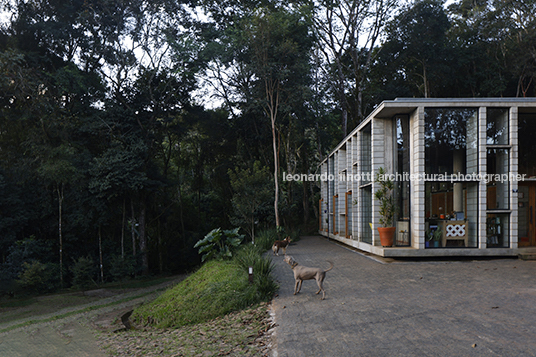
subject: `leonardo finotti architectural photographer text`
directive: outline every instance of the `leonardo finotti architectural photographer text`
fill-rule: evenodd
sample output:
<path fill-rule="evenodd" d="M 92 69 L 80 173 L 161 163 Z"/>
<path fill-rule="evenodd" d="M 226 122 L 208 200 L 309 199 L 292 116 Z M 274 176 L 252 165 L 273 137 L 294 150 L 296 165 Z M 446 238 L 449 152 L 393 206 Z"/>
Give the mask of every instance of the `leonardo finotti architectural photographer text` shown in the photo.
<path fill-rule="evenodd" d="M 500 182 L 502 183 L 516 181 L 525 181 L 527 174 L 478 174 L 474 173 L 470 174 L 412 174 L 405 172 L 402 173 L 378 175 L 378 180 L 383 181 L 388 180 L 397 182 L 420 181 L 432 181 L 459 182 L 468 181 L 466 182 L 482 181 L 486 183 L 493 182 Z M 283 181 L 324 181 L 363 182 L 372 182 L 375 178 L 375 174 L 368 172 L 354 175 L 350 174 L 341 174 L 337 175 L 329 174 L 290 174 L 283 171 Z"/>

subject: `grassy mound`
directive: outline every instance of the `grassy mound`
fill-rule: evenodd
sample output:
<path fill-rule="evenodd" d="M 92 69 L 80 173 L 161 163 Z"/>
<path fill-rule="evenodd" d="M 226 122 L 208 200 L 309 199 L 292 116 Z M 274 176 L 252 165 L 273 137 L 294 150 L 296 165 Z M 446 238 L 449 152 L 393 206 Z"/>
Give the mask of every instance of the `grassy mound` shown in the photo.
<path fill-rule="evenodd" d="M 246 307 L 264 299 L 265 288 L 261 288 L 263 294 L 259 291 L 257 283 L 251 285 L 248 281 L 248 271 L 235 261 L 222 261 L 214 260 L 206 263 L 196 272 L 180 283 L 169 289 L 154 301 L 135 310 L 132 316 L 133 321 L 144 325 L 148 324 L 159 328 L 178 327 L 208 321 L 212 319 Z"/>

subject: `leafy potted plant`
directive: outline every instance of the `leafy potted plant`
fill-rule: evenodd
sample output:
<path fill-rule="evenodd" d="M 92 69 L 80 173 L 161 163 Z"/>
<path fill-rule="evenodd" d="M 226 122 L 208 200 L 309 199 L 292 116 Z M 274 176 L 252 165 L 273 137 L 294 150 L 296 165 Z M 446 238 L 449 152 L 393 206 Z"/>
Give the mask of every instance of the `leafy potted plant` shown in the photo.
<path fill-rule="evenodd" d="M 396 229 L 393 224 L 394 217 L 396 212 L 396 203 L 393 195 L 394 183 L 386 173 L 384 169 L 380 167 L 375 178 L 375 182 L 379 184 L 379 189 L 374 193 L 374 197 L 379 201 L 379 211 L 380 217 L 379 222 L 382 226 L 377 228 L 380 236 L 381 245 L 385 247 L 389 247 L 393 245 L 394 236 Z"/>
<path fill-rule="evenodd" d="M 440 242 L 442 237 L 442 233 L 441 229 L 437 228 L 433 233 L 434 247 L 436 248 L 440 247 Z"/>

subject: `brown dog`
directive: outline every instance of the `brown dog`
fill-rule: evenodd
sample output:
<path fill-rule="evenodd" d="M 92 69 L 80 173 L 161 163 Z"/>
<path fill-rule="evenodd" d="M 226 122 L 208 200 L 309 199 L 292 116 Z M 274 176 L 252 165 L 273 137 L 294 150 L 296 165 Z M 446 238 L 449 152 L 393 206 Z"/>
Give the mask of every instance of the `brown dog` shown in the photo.
<path fill-rule="evenodd" d="M 319 288 L 319 290 L 315 293 L 318 294 L 322 291 L 322 301 L 325 297 L 325 292 L 323 288 L 323 281 L 325 277 L 326 272 L 331 270 L 334 266 L 333 263 L 328 261 L 330 264 L 330 268 L 323 270 L 319 268 L 312 268 L 303 266 L 299 266 L 297 262 L 290 256 L 285 256 L 284 261 L 290 265 L 293 270 L 295 281 L 295 285 L 294 296 L 300 291 L 303 280 L 315 279 Z"/>
<path fill-rule="evenodd" d="M 275 241 L 272 247 L 273 253 L 274 255 L 278 255 L 279 249 L 282 249 L 285 255 L 286 255 L 286 249 L 288 245 L 289 245 L 291 241 L 290 236 L 287 236 L 284 240 L 280 241 Z"/>

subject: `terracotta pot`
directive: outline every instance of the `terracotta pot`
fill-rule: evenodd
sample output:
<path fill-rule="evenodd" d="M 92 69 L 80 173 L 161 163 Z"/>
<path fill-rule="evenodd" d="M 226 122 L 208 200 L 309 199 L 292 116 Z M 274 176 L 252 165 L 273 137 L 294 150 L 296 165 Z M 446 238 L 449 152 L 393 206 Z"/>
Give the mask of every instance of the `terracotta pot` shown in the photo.
<path fill-rule="evenodd" d="M 380 242 L 383 247 L 389 247 L 393 246 L 394 237 L 396 229 L 396 227 L 377 227 L 380 237 Z"/>

